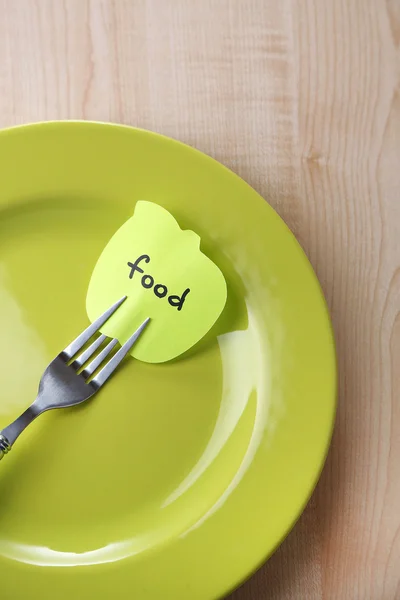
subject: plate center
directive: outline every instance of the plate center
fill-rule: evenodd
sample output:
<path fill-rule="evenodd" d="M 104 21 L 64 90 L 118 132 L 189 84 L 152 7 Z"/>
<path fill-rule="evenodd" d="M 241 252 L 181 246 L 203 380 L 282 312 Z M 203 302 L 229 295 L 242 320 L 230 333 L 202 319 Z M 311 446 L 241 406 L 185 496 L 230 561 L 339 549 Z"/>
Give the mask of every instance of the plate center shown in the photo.
<path fill-rule="evenodd" d="M 41 416 L 21 437 L 1 465 L 0 531 L 0 553 L 15 559 L 40 564 L 72 564 L 105 562 L 142 551 L 195 525 L 221 498 L 239 469 L 253 433 L 257 405 L 254 333 L 249 329 L 222 335 L 186 358 L 161 365 L 149 365 L 131 359 L 92 401 L 76 408 L 54 411 Z M 0 285 L 1 315 L 0 361 L 10 366 L 1 373 L 0 380 L 4 398 L 0 404 L 0 427 L 5 426 L 33 401 L 40 376 L 47 363 L 86 326 L 85 295 L 92 268 L 102 248 L 121 221 L 121 215 L 111 210 L 109 204 L 79 200 L 50 199 L 46 201 L 31 201 L 2 212 L 0 237 Z"/>

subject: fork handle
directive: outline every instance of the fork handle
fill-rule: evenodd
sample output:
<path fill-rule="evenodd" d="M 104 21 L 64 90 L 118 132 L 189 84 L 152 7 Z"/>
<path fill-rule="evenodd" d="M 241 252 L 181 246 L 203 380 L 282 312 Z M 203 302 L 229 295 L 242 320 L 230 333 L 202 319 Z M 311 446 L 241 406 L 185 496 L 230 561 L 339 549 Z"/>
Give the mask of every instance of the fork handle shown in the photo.
<path fill-rule="evenodd" d="M 11 448 L 11 446 L 8 441 L 4 436 L 0 434 L 0 461 L 3 457 L 3 456 L 9 452 Z"/>
<path fill-rule="evenodd" d="M 10 451 L 13 444 L 19 436 L 24 430 L 41 412 L 40 408 L 37 405 L 37 400 L 27 409 L 12 423 L 7 427 L 0 431 L 0 460 Z"/>

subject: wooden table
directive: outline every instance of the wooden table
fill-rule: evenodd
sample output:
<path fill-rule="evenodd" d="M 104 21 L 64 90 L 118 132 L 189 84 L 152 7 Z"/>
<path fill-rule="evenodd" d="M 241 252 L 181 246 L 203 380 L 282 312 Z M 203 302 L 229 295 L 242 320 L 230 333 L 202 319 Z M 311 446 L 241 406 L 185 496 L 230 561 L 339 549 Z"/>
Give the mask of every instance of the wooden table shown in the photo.
<path fill-rule="evenodd" d="M 400 60 L 400 0 L 0 0 L 0 126 L 48 119 L 87 119 L 122 122 L 154 130 L 181 140 L 208 153 L 242 176 L 271 203 L 294 231 L 318 273 L 330 307 L 336 331 L 341 378 L 338 418 L 331 451 L 321 480 L 304 515 L 286 541 L 263 569 L 231 596 L 232 600 L 395 600 L 400 598 Z"/>

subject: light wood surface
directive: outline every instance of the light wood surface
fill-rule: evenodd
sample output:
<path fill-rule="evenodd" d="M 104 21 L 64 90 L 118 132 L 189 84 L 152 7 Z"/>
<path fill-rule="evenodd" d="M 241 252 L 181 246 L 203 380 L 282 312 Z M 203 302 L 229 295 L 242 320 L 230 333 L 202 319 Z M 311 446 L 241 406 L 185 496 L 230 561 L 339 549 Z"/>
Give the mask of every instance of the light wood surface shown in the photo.
<path fill-rule="evenodd" d="M 256 575 L 230 597 L 234 600 L 400 600 L 400 69 L 400 0 L 0 0 L 0 123 L 2 127 L 30 121 L 77 118 L 121 122 L 163 132 L 212 155 L 243 177 L 273 205 L 294 231 L 316 269 L 326 294 L 336 330 L 341 378 L 338 418 L 331 451 L 321 480 L 304 515 L 278 551 Z"/>

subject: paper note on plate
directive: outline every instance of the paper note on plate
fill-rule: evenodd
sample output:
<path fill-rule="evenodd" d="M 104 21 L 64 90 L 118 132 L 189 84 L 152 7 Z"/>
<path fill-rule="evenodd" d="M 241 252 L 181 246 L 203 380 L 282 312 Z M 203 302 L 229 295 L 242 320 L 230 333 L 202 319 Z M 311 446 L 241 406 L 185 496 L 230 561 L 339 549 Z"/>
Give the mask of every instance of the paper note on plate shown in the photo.
<path fill-rule="evenodd" d="M 102 329 L 105 334 L 118 338 L 122 344 L 148 316 L 151 320 L 149 325 L 130 353 L 139 360 L 154 363 L 167 361 L 183 353 L 201 339 L 213 325 L 224 308 L 227 295 L 226 282 L 221 271 L 200 249 L 200 237 L 191 230 L 181 230 L 175 219 L 167 210 L 156 204 L 140 200 L 136 205 L 134 215 L 120 227 L 104 249 L 94 269 L 89 286 L 86 303 L 88 317 L 92 322 L 115 301 L 126 294 L 128 298 Z"/>

